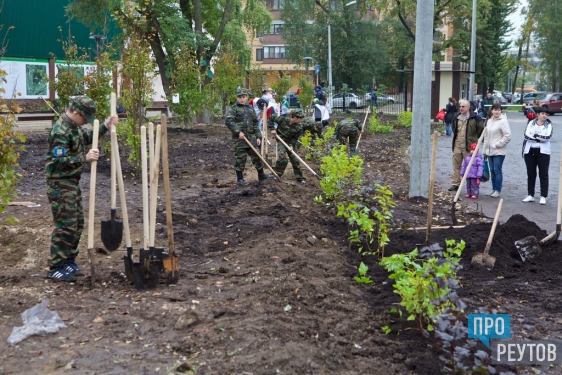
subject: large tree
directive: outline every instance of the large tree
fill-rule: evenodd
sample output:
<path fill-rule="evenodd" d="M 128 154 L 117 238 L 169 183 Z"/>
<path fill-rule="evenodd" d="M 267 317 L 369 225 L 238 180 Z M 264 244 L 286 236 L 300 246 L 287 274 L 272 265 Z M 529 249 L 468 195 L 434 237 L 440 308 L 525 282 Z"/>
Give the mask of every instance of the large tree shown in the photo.
<path fill-rule="evenodd" d="M 560 20 L 562 16 L 562 1 L 559 5 L 560 0 L 549 1 L 541 0 L 531 0 L 529 3 L 529 14 L 534 17 L 534 21 L 533 28 L 536 34 L 536 43 L 537 49 L 542 58 L 542 70 L 547 79 L 549 90 L 556 91 L 561 90 L 561 86 L 562 68 L 560 62 L 562 55 L 562 29 L 560 26 Z"/>
<path fill-rule="evenodd" d="M 331 8 L 319 1 L 315 3 L 308 0 L 285 1 L 285 5 L 281 12 L 281 18 L 284 22 L 284 31 L 283 38 L 286 44 L 287 52 L 287 58 L 291 61 L 302 66 L 304 57 L 309 56 L 313 58 L 315 64 L 319 64 L 321 68 L 321 77 L 327 77 L 328 53 L 328 20 L 331 26 L 332 73 L 333 85 L 340 89 L 344 83 L 355 90 L 366 90 L 377 77 L 381 77 L 391 63 L 387 57 L 388 45 L 385 39 L 381 38 L 383 29 L 372 20 L 363 18 L 365 11 L 365 7 L 345 7 L 346 0 L 337 0 Z"/>
<path fill-rule="evenodd" d="M 193 60 L 202 74 L 206 72 L 211 61 L 219 56 L 221 49 L 225 49 L 238 60 L 241 71 L 248 67 L 251 60 L 250 50 L 246 45 L 246 30 L 261 30 L 270 24 L 272 17 L 261 0 L 168 0 L 152 1 L 148 0 L 73 0 L 68 7 L 69 13 L 87 25 L 96 28 L 104 24 L 108 14 L 120 19 L 120 27 L 127 29 L 134 29 L 141 34 L 149 44 L 158 67 L 166 95 L 170 98 L 172 91 L 172 78 L 176 71 L 176 57 L 187 47 L 193 54 Z M 202 84 L 206 85 L 210 80 L 209 76 Z"/>

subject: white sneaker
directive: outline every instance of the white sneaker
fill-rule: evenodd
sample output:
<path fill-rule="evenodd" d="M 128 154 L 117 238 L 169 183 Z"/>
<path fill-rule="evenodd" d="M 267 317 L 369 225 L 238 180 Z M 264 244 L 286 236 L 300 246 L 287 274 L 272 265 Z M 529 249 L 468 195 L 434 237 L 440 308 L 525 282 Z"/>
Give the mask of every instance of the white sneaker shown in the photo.
<path fill-rule="evenodd" d="M 542 205 L 545 205 L 546 203 L 546 198 L 541 196 L 540 198 L 540 202 L 538 202 Z"/>
<path fill-rule="evenodd" d="M 526 202 L 534 202 L 535 200 L 533 196 L 529 195 L 521 201 Z"/>
<path fill-rule="evenodd" d="M 486 196 L 491 196 L 496 192 L 493 190 L 491 191 L 489 191 L 489 192 L 484 195 Z"/>
<path fill-rule="evenodd" d="M 490 196 L 494 198 L 496 198 L 500 196 L 500 192 L 498 191 L 494 191 Z"/>

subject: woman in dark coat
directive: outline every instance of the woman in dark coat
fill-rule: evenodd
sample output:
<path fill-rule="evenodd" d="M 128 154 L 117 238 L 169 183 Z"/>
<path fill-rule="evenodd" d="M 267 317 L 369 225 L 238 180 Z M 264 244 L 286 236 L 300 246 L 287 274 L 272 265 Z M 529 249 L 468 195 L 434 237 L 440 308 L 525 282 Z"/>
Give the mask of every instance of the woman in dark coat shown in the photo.
<path fill-rule="evenodd" d="M 445 116 L 446 131 L 446 135 L 451 136 L 452 134 L 452 123 L 455 117 L 454 115 L 458 112 L 456 99 L 452 97 L 449 97 L 449 101 L 445 108 L 444 109 L 446 113 Z"/>

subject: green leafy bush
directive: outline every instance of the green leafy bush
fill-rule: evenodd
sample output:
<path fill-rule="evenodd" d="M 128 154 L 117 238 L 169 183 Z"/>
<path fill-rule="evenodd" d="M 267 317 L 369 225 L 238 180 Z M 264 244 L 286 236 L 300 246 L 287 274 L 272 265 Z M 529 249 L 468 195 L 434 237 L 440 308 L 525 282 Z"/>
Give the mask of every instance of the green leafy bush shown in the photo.
<path fill-rule="evenodd" d="M 369 269 L 369 267 L 362 262 L 361 262 L 359 268 L 358 266 L 358 270 L 359 276 L 355 276 L 354 278 L 357 283 L 364 284 L 369 284 L 373 283 L 370 276 L 366 276 Z"/>
<path fill-rule="evenodd" d="M 393 126 L 391 125 L 383 125 L 378 118 L 376 114 L 374 114 L 369 118 L 367 131 L 370 133 L 380 133 L 385 134 L 389 133 L 393 131 Z"/>
<path fill-rule="evenodd" d="M 400 126 L 407 127 L 411 127 L 412 125 L 412 112 L 407 111 L 403 111 L 398 114 L 398 123 Z"/>
<path fill-rule="evenodd" d="M 400 304 L 406 311 L 408 315 L 408 320 L 416 320 L 419 330 L 423 331 L 426 326 L 428 331 L 432 331 L 435 320 L 447 307 L 454 306 L 453 300 L 447 297 L 458 283 L 456 274 L 459 267 L 461 254 L 465 246 L 464 240 L 457 244 L 455 240 L 447 240 L 446 249 L 434 251 L 426 250 L 418 258 L 419 252 L 417 248 L 407 254 L 396 254 L 381 259 L 380 263 L 390 274 L 390 279 L 394 280 L 394 290 L 402 299 Z"/>

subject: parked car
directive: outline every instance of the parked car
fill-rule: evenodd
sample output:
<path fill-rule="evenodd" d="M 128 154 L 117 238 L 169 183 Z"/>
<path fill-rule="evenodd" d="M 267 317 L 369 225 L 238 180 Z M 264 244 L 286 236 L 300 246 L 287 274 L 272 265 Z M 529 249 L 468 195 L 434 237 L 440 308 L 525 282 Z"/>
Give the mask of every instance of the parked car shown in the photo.
<path fill-rule="evenodd" d="M 542 106 L 547 107 L 549 111 L 549 114 L 552 115 L 555 113 L 561 113 L 562 111 L 562 93 L 553 93 L 546 95 L 542 100 L 536 99 L 539 100 L 539 105 Z"/>
<path fill-rule="evenodd" d="M 507 103 L 511 103 L 513 98 L 513 95 L 510 93 L 505 92 L 501 95 L 509 102 Z"/>
<path fill-rule="evenodd" d="M 351 109 L 360 108 L 365 106 L 365 102 L 364 98 L 362 98 L 354 94 L 350 93 L 346 93 L 345 102 L 345 107 Z M 343 108 L 343 93 L 339 93 L 332 96 L 331 103 L 329 98 L 328 100 L 332 108 Z"/>
<path fill-rule="evenodd" d="M 515 93 L 512 102 L 514 102 L 517 104 L 523 104 L 524 101 L 530 97 L 534 98 L 535 97 L 541 94 L 546 94 L 546 92 L 544 91 L 536 91 L 524 90 L 524 94 L 522 99 L 521 96 L 521 91 Z"/>
<path fill-rule="evenodd" d="M 535 100 L 540 100 L 544 99 L 547 95 L 547 93 L 543 91 L 539 91 L 535 92 L 532 92 L 525 94 L 521 101 L 522 105 L 522 112 L 526 117 L 527 113 L 526 107 L 530 105 L 532 105 Z"/>
<path fill-rule="evenodd" d="M 396 99 L 385 94 L 381 93 L 377 93 L 377 101 L 379 104 L 384 103 L 396 103 Z M 364 98 L 367 106 L 370 106 L 371 98 L 370 93 L 366 93 Z"/>
<path fill-rule="evenodd" d="M 298 101 L 298 97 L 296 94 L 296 92 L 288 92 L 287 94 L 287 98 L 290 107 L 299 107 L 300 109 L 300 104 Z"/>

